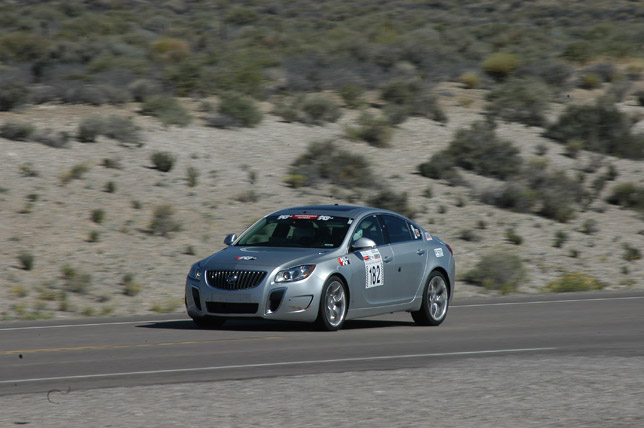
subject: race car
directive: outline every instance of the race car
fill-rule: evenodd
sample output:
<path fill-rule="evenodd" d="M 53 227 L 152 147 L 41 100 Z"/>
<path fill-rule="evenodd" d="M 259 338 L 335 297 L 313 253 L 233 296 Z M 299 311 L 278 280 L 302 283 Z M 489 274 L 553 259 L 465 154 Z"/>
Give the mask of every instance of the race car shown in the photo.
<path fill-rule="evenodd" d="M 413 319 L 418 325 L 437 326 L 444 321 L 454 292 L 455 262 L 451 247 L 409 219 L 393 211 L 367 207 L 336 205 L 290 207 L 267 215 L 256 222 L 240 235 L 230 234 L 223 240 L 227 247 L 192 265 L 185 284 L 185 301 L 188 314 L 199 327 L 220 328 L 229 318 L 257 318 L 314 323 L 319 329 L 333 331 L 341 329 L 346 320 L 400 311 L 410 312 Z"/>

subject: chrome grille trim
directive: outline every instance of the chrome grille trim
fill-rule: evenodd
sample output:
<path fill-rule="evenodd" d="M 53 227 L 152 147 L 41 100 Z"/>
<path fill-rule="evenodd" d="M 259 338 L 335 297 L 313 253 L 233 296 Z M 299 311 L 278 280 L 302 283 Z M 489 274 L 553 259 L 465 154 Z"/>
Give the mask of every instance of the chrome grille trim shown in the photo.
<path fill-rule="evenodd" d="M 217 270 L 208 270 L 205 274 L 205 278 L 208 285 L 215 288 L 229 290 L 239 290 L 252 288 L 258 286 L 268 273 L 264 271 L 239 271 Z M 237 278 L 233 281 L 229 280 L 234 277 Z"/>

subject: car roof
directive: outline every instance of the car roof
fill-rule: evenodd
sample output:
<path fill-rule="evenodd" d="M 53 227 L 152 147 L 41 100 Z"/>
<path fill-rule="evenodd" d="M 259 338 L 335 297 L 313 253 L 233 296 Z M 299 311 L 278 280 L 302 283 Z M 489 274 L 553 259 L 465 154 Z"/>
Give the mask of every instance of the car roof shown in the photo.
<path fill-rule="evenodd" d="M 284 215 L 307 214 L 326 215 L 356 218 L 363 214 L 374 213 L 389 213 L 401 215 L 392 211 L 363 206 L 337 205 L 313 205 L 288 208 L 272 213 L 274 215 Z"/>

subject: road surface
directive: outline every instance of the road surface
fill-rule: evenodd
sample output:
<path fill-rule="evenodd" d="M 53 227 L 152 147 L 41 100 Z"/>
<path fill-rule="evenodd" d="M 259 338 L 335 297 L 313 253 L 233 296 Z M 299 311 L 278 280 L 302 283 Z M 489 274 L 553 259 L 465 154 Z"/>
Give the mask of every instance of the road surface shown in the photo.
<path fill-rule="evenodd" d="M 0 323 L 0 409 L 0 426 L 27 424 L 31 426 L 173 426 L 177 424 L 223 426 L 327 426 L 337 418 L 340 426 L 478 426 L 572 426 L 644 426 L 644 293 L 585 293 L 454 300 L 444 324 L 436 328 L 414 326 L 409 314 L 403 313 L 347 322 L 341 332 L 312 332 L 309 325 L 247 320 L 230 321 L 222 331 L 197 329 L 185 315 Z M 504 408 L 520 397 L 522 402 Z M 397 402 L 395 409 L 382 410 Z"/>

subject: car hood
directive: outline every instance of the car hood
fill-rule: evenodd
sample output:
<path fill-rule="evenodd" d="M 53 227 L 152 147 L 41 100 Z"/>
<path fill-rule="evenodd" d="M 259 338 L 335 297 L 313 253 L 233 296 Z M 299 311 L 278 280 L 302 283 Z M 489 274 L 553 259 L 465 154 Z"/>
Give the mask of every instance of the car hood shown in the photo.
<path fill-rule="evenodd" d="M 320 261 L 320 257 L 330 253 L 335 250 L 299 248 L 257 247 L 240 247 L 230 246 L 218 252 L 207 258 L 201 263 L 204 268 L 210 270 L 271 270 L 278 267 L 291 267 L 303 264 L 312 264 Z"/>

